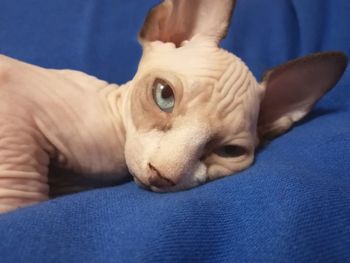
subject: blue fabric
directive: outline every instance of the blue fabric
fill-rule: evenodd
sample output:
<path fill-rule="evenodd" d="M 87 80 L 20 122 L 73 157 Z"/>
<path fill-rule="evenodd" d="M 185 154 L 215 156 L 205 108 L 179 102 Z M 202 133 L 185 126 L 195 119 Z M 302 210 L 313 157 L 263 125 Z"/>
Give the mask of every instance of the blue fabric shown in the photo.
<path fill-rule="evenodd" d="M 219 180 L 186 192 L 161 194 L 144 191 L 131 182 L 119 186 L 70 195 L 0 216 L 0 262 L 221 262 L 346 262 L 350 256 L 350 69 L 334 89 L 321 100 L 306 120 L 300 123 L 291 131 L 272 142 L 258 153 L 255 164 L 249 169 L 234 176 Z M 36 0 L 18 1 L 2 0 L 0 6 L 0 53 L 46 67 L 78 69 L 112 82 L 123 83 L 134 75 L 141 52 L 136 35 L 149 8 L 158 2 L 154 0 L 62 0 L 58 1 Z M 239 0 L 228 38 L 223 42 L 223 46 L 234 52 L 246 62 L 257 77 L 266 69 L 296 57 L 321 50 L 340 50 L 350 55 L 350 0 Z"/>

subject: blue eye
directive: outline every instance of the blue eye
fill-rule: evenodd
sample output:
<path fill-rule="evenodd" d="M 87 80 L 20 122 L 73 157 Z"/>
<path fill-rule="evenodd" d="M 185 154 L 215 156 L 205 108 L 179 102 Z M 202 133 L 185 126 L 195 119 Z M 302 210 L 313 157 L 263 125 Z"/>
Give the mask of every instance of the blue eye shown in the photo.
<path fill-rule="evenodd" d="M 165 81 L 157 79 L 154 83 L 152 92 L 153 94 L 153 98 L 155 102 L 162 111 L 167 112 L 172 112 L 175 104 L 175 96 L 173 91 L 170 85 L 165 82 Z"/>
<path fill-rule="evenodd" d="M 219 156 L 225 158 L 236 158 L 246 154 L 246 150 L 243 147 L 235 145 L 226 145 L 228 146 L 224 146 L 216 150 L 215 153 Z"/>

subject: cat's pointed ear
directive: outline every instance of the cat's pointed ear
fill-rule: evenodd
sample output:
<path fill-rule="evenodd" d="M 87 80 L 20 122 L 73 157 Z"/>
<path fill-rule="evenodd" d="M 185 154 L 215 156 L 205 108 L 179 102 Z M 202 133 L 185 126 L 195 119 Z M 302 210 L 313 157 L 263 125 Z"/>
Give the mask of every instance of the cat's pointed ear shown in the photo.
<path fill-rule="evenodd" d="M 201 37 L 216 44 L 218 44 L 226 35 L 228 29 L 236 0 L 164 0 L 162 3 L 155 7 L 149 12 L 139 36 L 141 44 L 154 41 L 170 42 L 175 44 L 176 46 L 180 46 L 184 41 L 188 41 L 195 37 Z"/>
<path fill-rule="evenodd" d="M 347 65 L 347 58 L 343 53 L 337 52 L 325 52 L 311 55 L 292 61 L 268 71 L 263 78 L 262 85 L 265 89 L 265 96 L 262 100 L 258 122 L 258 133 L 260 138 L 273 137 L 278 135 L 288 130 L 292 124 L 305 116 L 316 102 L 329 90 L 336 84 L 342 75 Z"/>

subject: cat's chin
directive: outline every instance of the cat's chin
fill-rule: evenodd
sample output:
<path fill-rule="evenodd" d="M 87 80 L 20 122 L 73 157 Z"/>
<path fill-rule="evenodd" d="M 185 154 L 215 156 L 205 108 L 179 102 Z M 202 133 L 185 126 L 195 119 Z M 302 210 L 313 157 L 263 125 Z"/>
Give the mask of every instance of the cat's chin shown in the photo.
<path fill-rule="evenodd" d="M 133 174 L 133 179 L 136 184 L 141 188 L 147 190 L 151 190 L 149 185 L 145 183 L 140 179 L 136 176 L 134 175 Z"/>

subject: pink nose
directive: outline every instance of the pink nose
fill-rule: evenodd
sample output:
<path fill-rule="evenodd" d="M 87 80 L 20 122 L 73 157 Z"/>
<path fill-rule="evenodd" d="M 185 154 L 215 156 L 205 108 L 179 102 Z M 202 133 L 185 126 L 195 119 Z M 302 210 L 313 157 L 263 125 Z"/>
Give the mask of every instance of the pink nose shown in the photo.
<path fill-rule="evenodd" d="M 151 163 L 148 164 L 150 171 L 151 169 L 151 175 L 148 180 L 148 183 L 152 186 L 159 188 L 165 188 L 177 185 L 172 181 L 173 180 L 167 178 L 160 173 Z"/>

